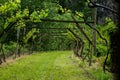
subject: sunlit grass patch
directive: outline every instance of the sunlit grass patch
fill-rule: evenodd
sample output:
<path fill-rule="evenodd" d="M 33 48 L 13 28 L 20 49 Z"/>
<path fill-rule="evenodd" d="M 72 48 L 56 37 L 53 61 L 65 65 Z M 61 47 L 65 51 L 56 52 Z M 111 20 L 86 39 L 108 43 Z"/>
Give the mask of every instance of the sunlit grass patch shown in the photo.
<path fill-rule="evenodd" d="M 16 61 L 7 65 L 1 67 L 0 70 L 0 80 L 97 80 L 95 79 L 102 80 L 109 80 L 110 76 L 109 74 L 103 74 L 101 69 L 94 70 L 94 67 L 90 67 L 86 66 L 85 67 L 86 63 L 78 63 L 80 62 L 75 60 L 77 59 L 71 57 L 72 53 L 72 51 L 54 51 L 52 52 L 45 52 L 35 53 L 29 56 L 27 56 L 23 58 L 19 59 Z M 83 66 L 78 66 L 81 64 Z"/>

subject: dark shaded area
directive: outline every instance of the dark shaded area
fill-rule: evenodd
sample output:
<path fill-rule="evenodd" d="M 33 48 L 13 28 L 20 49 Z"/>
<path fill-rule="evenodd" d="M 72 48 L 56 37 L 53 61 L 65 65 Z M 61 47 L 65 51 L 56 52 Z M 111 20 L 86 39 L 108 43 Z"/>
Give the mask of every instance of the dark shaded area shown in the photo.
<path fill-rule="evenodd" d="M 111 49 L 111 57 L 112 65 L 111 69 L 115 76 L 115 80 L 120 80 L 120 15 L 116 16 L 117 23 L 116 21 L 117 25 L 117 29 L 114 31 L 110 33 L 110 37 L 111 43 L 110 47 Z M 119 12 L 120 8 L 120 1 L 119 0 L 115 0 L 116 3 L 113 4 L 116 5 L 118 14 L 120 14 L 120 10 Z M 117 5 L 115 4 L 118 3 Z"/>
<path fill-rule="evenodd" d="M 111 52 L 111 58 L 112 64 L 111 71 L 116 74 L 114 75 L 117 76 L 117 80 L 120 80 L 120 72 L 119 74 L 120 70 L 120 53 L 119 55 L 120 49 L 120 41 L 119 43 L 120 39 L 120 31 L 118 28 L 118 30 L 113 33 L 112 31 L 111 35 L 111 39 L 110 37 L 111 41 L 111 46 L 110 44 Z"/>
<path fill-rule="evenodd" d="M 97 8 L 97 16 L 98 14 L 97 19 L 97 23 L 100 24 L 105 24 L 106 20 L 105 21 L 106 17 L 109 17 L 113 20 L 115 20 L 113 12 L 107 9 L 103 8 L 99 8 L 101 7 Z M 97 4 L 98 3 L 107 7 L 109 7 L 109 8 L 114 10 L 114 5 L 112 1 L 113 0 L 97 0 Z"/>

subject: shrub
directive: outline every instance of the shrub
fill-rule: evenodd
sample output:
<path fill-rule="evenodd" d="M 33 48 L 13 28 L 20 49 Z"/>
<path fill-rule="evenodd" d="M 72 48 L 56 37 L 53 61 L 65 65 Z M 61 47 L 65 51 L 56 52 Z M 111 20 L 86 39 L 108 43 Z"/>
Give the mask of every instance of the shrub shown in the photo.
<path fill-rule="evenodd" d="M 97 47 L 97 57 L 104 56 L 105 56 L 107 51 L 107 47 L 101 44 L 98 44 Z"/>
<path fill-rule="evenodd" d="M 14 53 L 16 48 L 16 43 L 12 42 L 8 43 L 10 44 L 4 44 L 3 49 L 5 54 L 8 56 Z"/>

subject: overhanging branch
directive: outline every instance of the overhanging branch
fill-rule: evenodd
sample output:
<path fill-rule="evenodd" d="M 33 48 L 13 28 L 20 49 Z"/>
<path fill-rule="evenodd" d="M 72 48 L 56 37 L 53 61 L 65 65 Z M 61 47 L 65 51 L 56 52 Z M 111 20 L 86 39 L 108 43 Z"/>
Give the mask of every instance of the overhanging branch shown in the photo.
<path fill-rule="evenodd" d="M 87 35 L 80 26 L 79 23 L 77 23 L 75 18 L 72 16 L 73 19 L 76 24 L 76 26 L 81 32 L 89 42 L 90 44 L 94 46 L 94 45 Z"/>
<path fill-rule="evenodd" d="M 62 20 L 50 19 L 40 19 L 41 21 L 46 22 L 57 22 L 70 23 L 76 23 L 72 20 Z M 27 20 L 31 19 L 29 17 L 24 17 L 23 19 Z M 84 21 L 75 21 L 78 23 L 84 23 Z M 89 23 L 95 23 L 92 21 L 86 21 Z M 36 23 L 40 23 L 38 22 L 33 22 Z"/>
<path fill-rule="evenodd" d="M 71 23 L 75 23 L 75 21 L 70 20 L 60 20 L 48 19 L 40 19 L 41 21 L 46 22 L 58 22 Z M 76 21 L 78 23 L 84 23 L 84 21 Z M 89 23 L 95 23 L 92 21 L 86 21 Z"/>

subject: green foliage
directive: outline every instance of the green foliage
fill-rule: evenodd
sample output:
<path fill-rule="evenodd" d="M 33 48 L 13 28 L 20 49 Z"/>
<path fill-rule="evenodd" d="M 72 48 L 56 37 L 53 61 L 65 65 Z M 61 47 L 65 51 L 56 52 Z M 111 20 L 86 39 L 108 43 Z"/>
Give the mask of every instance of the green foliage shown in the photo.
<path fill-rule="evenodd" d="M 105 35 L 103 36 L 108 35 L 108 32 L 112 31 L 115 27 L 115 25 L 113 21 L 111 19 L 107 18 L 106 17 L 107 24 L 101 29 L 101 33 Z"/>
<path fill-rule="evenodd" d="M 18 41 L 24 41 L 26 44 L 30 37 L 31 38 L 32 36 L 33 41 L 36 37 L 36 36 L 32 34 L 37 31 L 33 29 L 29 30 L 32 32 L 27 32 L 29 33 L 25 36 L 24 37 L 26 38 L 23 38 L 23 32 L 24 34 L 23 28 L 27 26 L 28 23 L 33 22 L 41 22 L 41 20 L 39 19 L 44 18 L 48 16 L 48 9 L 39 9 L 32 11 L 34 12 L 30 12 L 31 10 L 30 11 L 31 7 L 30 9 L 28 6 L 25 6 L 23 9 L 21 3 L 25 1 L 18 0 L 10 1 L 12 0 L 8 1 L 7 1 L 3 3 L 0 7 L 0 15 L 2 15 L 2 17 L 0 17 L 2 23 L 1 26 L 0 30 L 2 34 L 3 32 L 4 33 L 1 39 L 0 39 L 3 44 L 3 40 L 7 45 L 8 41 L 7 43 L 6 40 L 13 41 L 17 40 L 13 38 L 15 38 L 17 33 L 16 33 L 18 29 L 21 29 L 20 36 L 20 40 Z M 8 29 L 6 33 L 5 31 L 5 34 L 4 31 L 4 29 Z M 11 26 L 12 23 L 16 23 L 15 24 Z M 7 34 L 10 32 L 11 32 L 11 34 Z M 30 20 L 27 19 L 31 18 L 30 19 Z M 10 28 L 10 29 L 7 28 L 11 27 Z M 30 1 L 33 2 L 35 1 Z M 39 5 L 34 5 L 37 6 Z M 36 13 L 37 11 L 37 15 Z M 12 31 L 13 29 L 13 33 Z M 22 40 L 23 39 L 25 40 Z"/>
<path fill-rule="evenodd" d="M 75 13 L 80 17 L 78 18 L 83 17 L 84 17 L 84 14 L 81 12 L 76 11 Z"/>
<path fill-rule="evenodd" d="M 16 30 L 19 29 L 24 28 L 26 25 L 24 21 L 25 20 L 21 20 L 17 22 L 16 26 Z"/>
<path fill-rule="evenodd" d="M 10 23 L 16 22 L 9 31 L 10 32 L 11 32 L 10 36 L 6 31 L 4 35 L 0 40 L 2 42 L 6 40 L 16 42 L 16 38 L 15 40 L 17 30 L 19 29 L 21 30 L 20 34 L 20 38 L 19 43 L 25 43 L 24 45 L 31 47 L 32 42 L 34 42 L 35 48 L 34 46 L 34 50 L 44 50 L 42 51 L 51 50 L 59 50 L 72 49 L 73 45 L 73 43 L 72 43 L 75 38 L 75 36 L 68 31 L 66 30 L 54 30 L 44 29 L 46 30 L 40 29 L 36 30 L 36 28 L 32 28 L 30 27 L 45 28 L 76 28 L 76 29 L 72 29 L 75 34 L 82 38 L 84 40 L 85 44 L 84 46 L 85 46 L 84 50 L 88 49 L 89 45 L 89 43 L 81 32 L 77 28 L 76 25 L 69 23 L 62 23 L 53 22 L 55 23 L 43 22 L 42 23 L 41 18 L 53 19 L 60 20 L 72 20 L 71 15 L 71 14 L 75 13 L 80 16 L 78 16 L 74 15 L 77 21 L 78 20 L 82 21 L 84 20 L 80 17 L 84 17 L 83 16 L 87 19 L 91 20 L 91 16 L 92 11 L 87 7 L 88 0 L 75 0 L 73 1 L 75 2 L 71 3 L 67 0 L 45 0 L 41 1 L 35 0 L 12 0 L 4 2 L 3 2 L 1 6 L 0 7 L 0 14 L 4 16 L 2 17 L 1 15 L 0 20 L 0 31 L 3 32 L 5 28 L 6 30 L 12 24 Z M 108 25 L 105 27 L 100 27 L 99 30 L 102 34 L 104 36 L 108 39 L 108 30 L 112 30 L 110 29 L 113 28 L 113 24 L 107 17 Z M 102 53 L 101 54 L 101 55 L 105 55 L 106 47 L 104 42 L 99 38 L 97 38 L 97 44 L 98 52 Z M 84 24 L 80 24 L 80 25 L 91 40 L 92 42 L 92 31 L 89 27 Z M 52 35 L 54 32 L 56 36 L 57 35 L 56 32 L 66 32 L 64 33 L 59 33 L 57 34 L 63 35 L 67 35 L 67 37 L 54 37 L 49 35 Z M 59 9 L 62 13 L 63 14 L 59 14 Z M 10 39 L 9 40 L 6 38 L 10 37 Z M 85 55 L 87 51 L 84 51 Z M 25 28 L 26 30 L 26 31 L 22 29 Z M 8 43 L 6 42 L 5 42 L 6 44 Z M 42 36 L 45 35 L 44 37 Z M 101 44 L 103 45 L 98 45 Z M 39 35 L 40 33 L 40 37 Z M 55 3 L 56 2 L 58 3 Z"/>
<path fill-rule="evenodd" d="M 105 56 L 107 51 L 107 47 L 106 46 L 101 44 L 97 44 L 97 52 L 98 56 Z"/>
<path fill-rule="evenodd" d="M 16 49 L 16 43 L 15 42 L 11 42 L 8 44 L 4 44 L 3 47 L 4 53 L 8 56 L 14 54 L 14 53 Z"/>
<path fill-rule="evenodd" d="M 115 29 L 115 24 L 110 18 L 106 18 L 106 25 L 102 26 L 104 25 L 98 26 L 98 28 L 103 37 L 105 37 L 108 41 L 109 39 L 109 33 Z"/>
<path fill-rule="evenodd" d="M 28 32 L 24 38 L 24 43 L 27 43 L 28 39 L 30 39 L 36 31 L 36 28 L 31 29 L 29 32 Z"/>
<path fill-rule="evenodd" d="M 110 43 L 110 36 L 109 36 L 111 32 L 114 32 L 115 28 L 115 24 L 110 18 L 106 18 L 106 24 L 105 25 L 101 25 L 97 26 L 98 29 L 102 36 L 107 40 L 108 44 L 106 45 L 105 41 L 103 41 L 100 37 L 99 38 L 97 34 L 97 46 L 98 54 L 99 52 L 101 56 L 105 56 L 107 52 L 107 45 L 109 49 Z"/>
<path fill-rule="evenodd" d="M 31 21 L 36 22 L 41 22 L 41 20 L 39 19 L 47 17 L 48 15 L 47 11 L 48 13 L 48 8 L 47 10 L 35 11 L 30 15 L 30 17 Z"/>
<path fill-rule="evenodd" d="M 72 28 L 72 29 L 74 33 L 84 40 L 84 55 L 89 55 L 87 50 L 85 50 L 89 48 L 89 43 L 87 40 L 75 25 L 70 23 L 61 23 L 53 22 L 55 23 L 43 22 L 41 20 L 42 18 L 60 20 L 72 20 L 71 15 L 76 14 L 80 16 L 78 16 L 74 15 L 76 19 L 76 20 L 83 21 L 82 17 L 84 16 L 87 20 L 92 20 L 92 11 L 87 5 L 89 1 L 90 0 L 71 0 L 74 2 L 69 2 L 69 0 L 0 0 L 0 5 L 1 3 L 0 10 L 0 36 L 2 33 L 2 37 L 0 37 L 0 43 L 4 43 L 4 47 L 5 54 L 11 55 L 10 54 L 15 52 L 16 48 L 17 30 L 20 29 L 20 36 L 18 41 L 19 46 L 23 48 L 21 49 L 28 51 L 26 49 L 33 47 L 34 51 L 63 50 L 71 50 L 73 47 L 73 41 L 76 37 L 68 31 L 66 30 L 53 30 L 45 29 L 46 28 Z M 22 60 L 18 60 L 16 63 L 12 64 L 9 65 L 4 68 L 0 69 L 1 75 L 0 80 L 8 80 L 6 79 L 13 80 L 13 79 L 20 80 L 22 79 L 27 80 L 27 79 L 34 80 L 54 80 L 52 79 L 59 80 L 87 80 L 86 76 L 90 76 L 86 73 L 83 77 L 78 74 L 82 74 L 86 72 L 82 69 L 87 64 L 85 63 L 80 63 L 81 68 L 78 67 L 77 63 L 76 63 L 68 58 L 69 54 L 68 53 L 70 52 L 50 52 L 52 53 L 44 54 L 36 54 L 31 56 L 33 57 L 28 57 Z M 103 24 L 101 27 L 97 27 L 102 35 L 108 40 L 109 40 L 109 38 L 108 34 L 112 31 L 113 31 L 115 25 L 114 24 L 109 18 L 106 18 L 107 22 L 107 23 L 103 28 Z M 100 57 L 105 55 L 107 50 L 105 42 L 98 37 L 98 34 L 97 37 L 97 46 L 98 52 L 100 53 Z M 93 68 L 93 69 L 88 72 L 91 72 L 95 77 L 96 75 L 98 80 L 105 80 L 109 78 L 109 75 L 103 74 L 102 70 L 93 70 L 97 68 Z M 92 37 L 93 31 L 89 27 L 84 24 L 80 24 L 80 28 L 81 26 L 85 32 L 92 42 Z M 53 34 L 54 35 L 60 34 L 58 35 L 67 35 L 67 37 L 50 36 Z M 30 28 L 32 27 L 38 27 L 36 28 Z M 4 72 L 8 72 L 5 75 Z M 16 23 L 14 24 L 12 26 L 12 23 Z M 35 73 L 30 73 L 33 72 Z"/>
<path fill-rule="evenodd" d="M 16 0 L 12 1 L 13 0 L 9 1 L 11 0 L 8 1 L 1 5 L 3 6 L 0 6 L 0 13 L 2 14 L 6 14 L 6 13 L 14 11 L 18 9 L 19 7 L 20 9 L 20 3 L 21 1 L 20 0 Z"/>
<path fill-rule="evenodd" d="M 22 11 L 21 10 L 16 13 L 16 18 L 19 18 L 17 19 L 21 18 L 22 19 L 24 17 L 28 17 L 29 15 L 29 10 L 27 8 Z"/>

